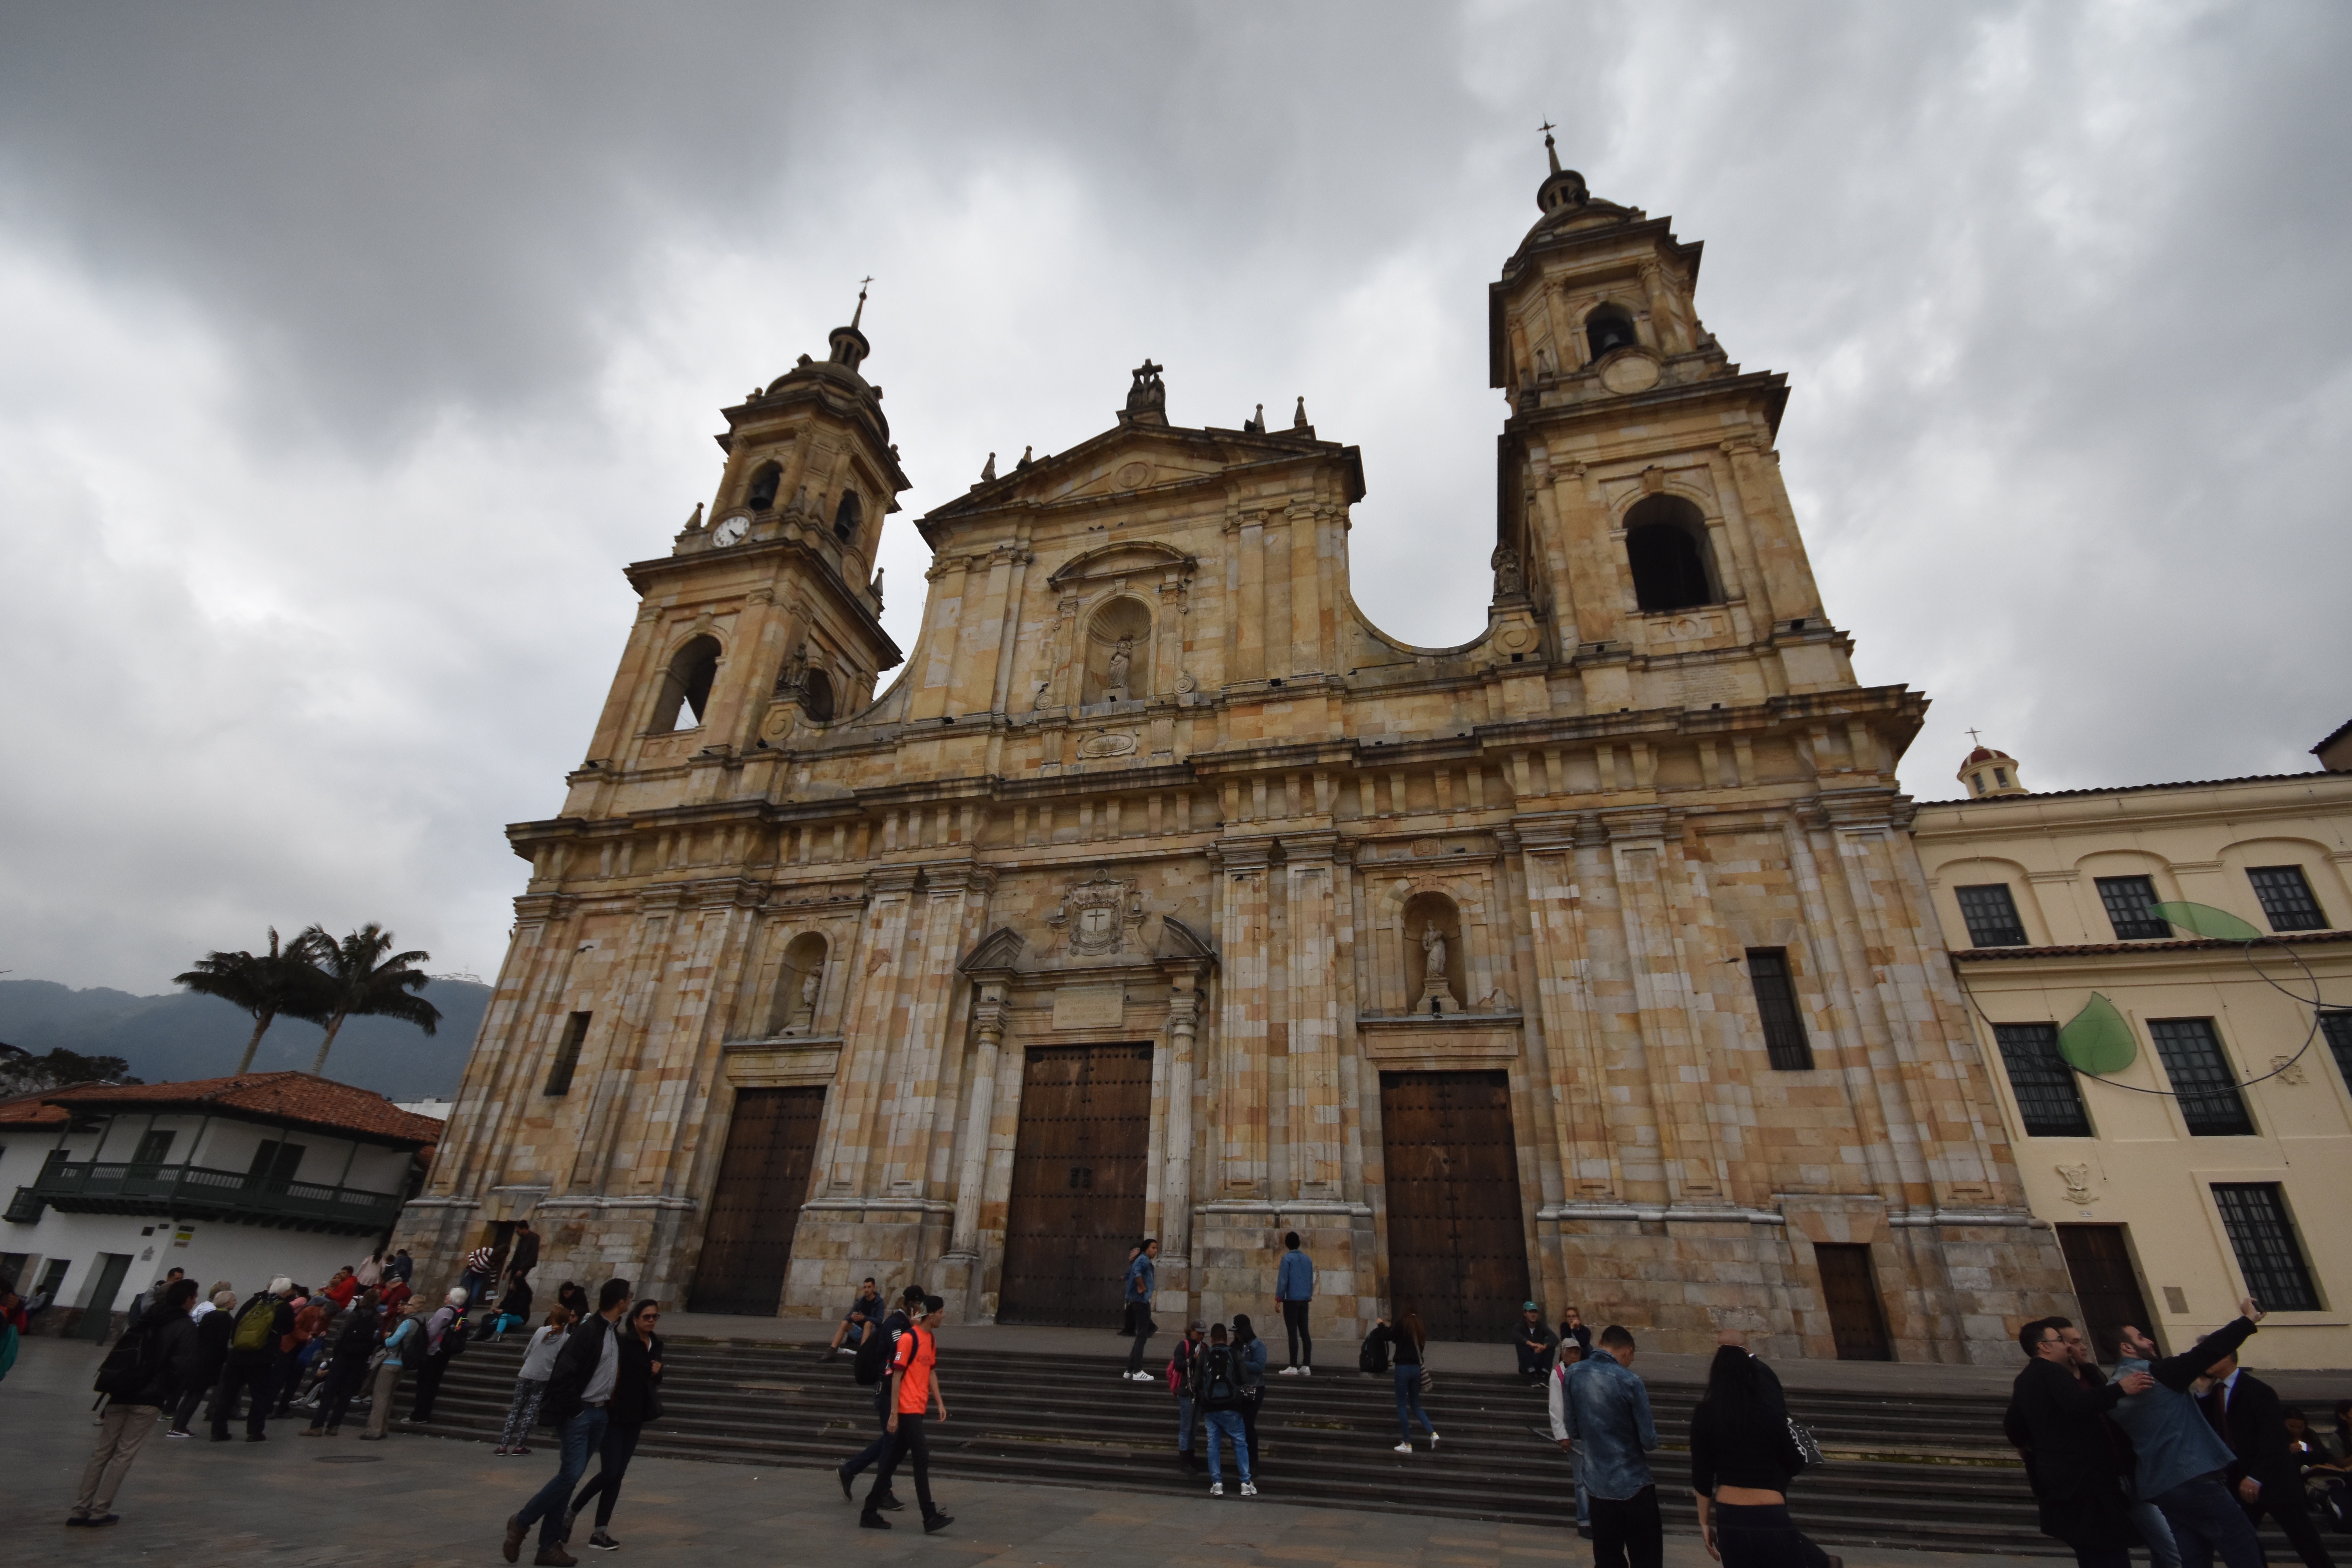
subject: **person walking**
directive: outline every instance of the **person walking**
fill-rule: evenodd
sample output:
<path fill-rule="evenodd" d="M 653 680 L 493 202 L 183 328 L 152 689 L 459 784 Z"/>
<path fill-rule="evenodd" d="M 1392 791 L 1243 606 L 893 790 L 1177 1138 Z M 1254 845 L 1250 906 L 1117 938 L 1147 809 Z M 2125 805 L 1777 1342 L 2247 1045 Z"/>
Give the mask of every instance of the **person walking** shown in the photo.
<path fill-rule="evenodd" d="M 2303 1468 L 2291 1452 L 2283 1403 L 2273 1386 L 2241 1368 L 2233 1352 L 2210 1366 L 2211 1387 L 2199 1400 L 2208 1420 L 2227 1441 L 2237 1459 L 2226 1475 L 2251 1524 L 2268 1512 L 2307 1568 L 2336 1568 L 2312 1521 L 2305 1496 Z"/>
<path fill-rule="evenodd" d="M 1776 1386 L 1768 1388 L 1758 1376 L 1759 1363 L 1742 1345 L 1722 1344 L 1717 1349 L 1705 1392 L 1693 1415 L 1690 1428 L 1691 1479 L 1705 1544 L 1725 1568 L 1837 1568 L 1839 1562 L 1797 1531 L 1787 1507 L 1787 1485 L 1806 1466 Z"/>
<path fill-rule="evenodd" d="M 1577 1367 L 1586 1360 L 1580 1344 L 1573 1337 L 1562 1337 L 1560 1353 L 1547 1384 L 1548 1405 L 1553 1436 L 1570 1460 L 1575 1499 L 1575 1518 L 1579 1536 L 1588 1540 L 1592 1538 L 1590 1495 L 1584 1483 L 1582 1453 L 1569 1439 L 1564 1418 L 1569 1384 Z"/>
<path fill-rule="evenodd" d="M 2237 1457 L 2206 1417 L 2189 1391 L 2194 1382 L 2233 1353 L 2254 1331 L 2263 1314 L 2251 1299 L 2241 1303 L 2241 1316 L 2181 1354 L 2167 1359 L 2135 1324 L 2119 1329 L 2118 1378 L 2146 1372 L 2155 1384 L 2126 1396 L 2115 1408 L 2114 1418 L 2131 1441 L 2136 1453 L 2138 1495 L 2158 1506 L 2170 1529 L 2184 1568 L 2208 1568 L 2217 1552 L 2230 1568 L 2263 1568 L 2258 1539 L 2223 1479 Z"/>
<path fill-rule="evenodd" d="M 374 1289 L 363 1291 L 351 1311 L 345 1314 L 327 1354 L 327 1363 L 312 1423 L 300 1435 L 307 1436 L 337 1436 L 350 1404 L 363 1383 L 378 1341 L 381 1320 Z"/>
<path fill-rule="evenodd" d="M 421 1314 L 412 1312 L 395 1317 L 387 1307 L 385 1319 L 393 1324 L 383 1337 L 381 1356 L 372 1363 L 375 1368 L 368 1423 L 361 1436 L 362 1441 L 381 1441 L 385 1437 L 396 1387 L 405 1367 L 416 1360 L 423 1342 L 424 1320 Z"/>
<path fill-rule="evenodd" d="M 451 1362 L 464 1351 L 468 1329 L 463 1315 L 470 1294 L 459 1286 L 446 1292 L 444 1304 L 428 1318 L 415 1365 L 415 1390 L 407 1421 L 417 1424 L 430 1423 L 442 1381 Z"/>
<path fill-rule="evenodd" d="M 539 1526 L 539 1547 L 533 1562 L 541 1568 L 569 1568 L 577 1562 L 562 1547 L 569 1526 L 567 1505 L 591 1456 L 600 1450 L 609 1422 L 608 1407 L 619 1378 L 621 1320 L 628 1310 L 632 1288 L 627 1279 L 613 1279 L 600 1287 L 596 1311 L 568 1336 L 550 1375 L 542 1408 L 547 1422 L 560 1435 L 559 1471 L 507 1521 L 501 1550 L 507 1563 L 518 1561 L 520 1547 L 534 1522 Z"/>
<path fill-rule="evenodd" d="M 1227 1326 L 1220 1323 L 1210 1329 L 1206 1345 L 1195 1348 L 1189 1405 L 1196 1403 L 1202 1411 L 1212 1496 L 1223 1497 L 1221 1451 L 1225 1440 L 1233 1446 L 1239 1475 L 1240 1496 L 1258 1496 L 1240 1409 L 1244 1398 L 1241 1363 L 1228 1341 Z"/>
<path fill-rule="evenodd" d="M 544 1324 L 535 1332 L 525 1351 L 496 1455 L 532 1453 L 527 1439 L 536 1424 L 549 1379 L 573 1319 L 570 1310 L 561 1305 L 552 1308 Z"/>
<path fill-rule="evenodd" d="M 1254 1473 L 1263 1468 L 1256 1433 L 1257 1415 L 1265 1390 L 1265 1381 L 1268 1356 L 1267 1343 L 1255 1333 L 1251 1319 L 1246 1314 L 1235 1314 L 1233 1326 L 1234 1353 L 1240 1358 L 1244 1386 L 1244 1399 L 1238 1407 L 1248 1447 L 1250 1466 Z"/>
<path fill-rule="evenodd" d="M 1521 1321 L 1516 1326 L 1514 1337 L 1519 1374 L 1528 1388 L 1544 1387 L 1548 1383 L 1559 1342 L 1558 1338 L 1543 1321 L 1543 1315 L 1536 1301 L 1523 1302 Z"/>
<path fill-rule="evenodd" d="M 1427 1433 L 1433 1449 L 1440 1439 L 1422 1405 L 1423 1353 L 1426 1342 L 1425 1331 L 1416 1310 L 1408 1305 L 1392 1326 L 1385 1318 L 1378 1320 L 1369 1339 L 1376 1342 L 1391 1365 L 1401 1439 L 1394 1452 L 1412 1453 L 1411 1421 L 1418 1417 Z"/>
<path fill-rule="evenodd" d="M 951 1524 L 953 1519 L 937 1507 L 929 1489 L 926 1410 L 935 1407 L 939 1423 L 945 1423 L 948 1415 L 937 1373 L 935 1330 L 945 1302 L 930 1295 L 922 1299 L 922 1317 L 901 1332 L 893 1355 L 890 1429 L 896 1440 L 878 1469 L 859 1520 L 861 1528 L 891 1529 L 879 1511 L 878 1500 L 888 1494 L 892 1478 L 901 1459 L 911 1456 L 917 1497 L 927 1535 Z"/>
<path fill-rule="evenodd" d="M 479 1301 L 497 1274 L 498 1254 L 492 1247 L 485 1246 L 474 1249 L 467 1255 L 460 1278 L 455 1289 L 464 1289 L 467 1302 Z"/>
<path fill-rule="evenodd" d="M 1193 1439 L 1196 1407 L 1195 1374 L 1206 1331 L 1202 1320 L 1191 1320 L 1175 1348 L 1170 1365 L 1170 1390 L 1178 1401 L 1177 1458 L 1180 1468 L 1190 1473 L 1201 1468 L 1195 1457 Z"/>
<path fill-rule="evenodd" d="M 192 1438 L 191 1424 L 200 1405 L 217 1384 L 227 1358 L 229 1342 L 236 1322 L 234 1289 L 224 1286 L 216 1289 L 212 1300 L 201 1304 L 192 1319 L 196 1330 L 203 1367 L 202 1379 L 183 1387 L 167 1438 Z"/>
<path fill-rule="evenodd" d="M 195 1281 L 181 1279 L 165 1287 L 153 1305 L 124 1330 L 100 1367 L 95 1387 L 107 1397 L 98 1442 L 86 1463 L 78 1495 L 65 1523 L 72 1527 L 99 1527 L 119 1522 L 111 1504 L 136 1455 L 165 1409 L 174 1406 L 182 1389 L 202 1378 L 205 1360 L 188 1310 L 199 1289 Z"/>
<path fill-rule="evenodd" d="M 1599 1353 L 1582 1363 L 1565 1386 L 1564 1420 L 1556 1434 L 1574 1450 L 1580 1445 L 1584 1458 L 1583 1478 L 1590 1497 L 1595 1568 L 1662 1568 L 1663 1535 L 1654 1478 L 1644 1457 L 1659 1446 L 1646 1385 L 1630 1370 L 1637 1350 L 1633 1338 L 1622 1326 L 1611 1323 L 1599 1335 Z"/>
<path fill-rule="evenodd" d="M 217 1443 L 230 1440 L 229 1426 L 240 1393 L 250 1393 L 250 1402 L 247 1419 L 247 1442 L 263 1442 L 271 1405 L 273 1373 L 281 1342 L 293 1331 L 294 1313 L 289 1302 L 293 1289 L 291 1279 L 280 1275 L 237 1310 L 224 1364 L 214 1395 L 210 1437 Z"/>
<path fill-rule="evenodd" d="M 599 1450 L 599 1471 L 572 1500 L 569 1512 L 575 1516 L 584 1510 L 591 1497 L 597 1499 L 597 1510 L 588 1545 L 602 1551 L 618 1550 L 619 1542 L 607 1531 L 622 1483 L 645 1424 L 662 1415 L 658 1385 L 662 1372 L 662 1343 L 656 1331 L 659 1315 L 659 1303 L 648 1298 L 631 1310 L 627 1329 L 619 1335 L 620 1364 L 614 1390 L 608 1407 L 608 1426 Z"/>
<path fill-rule="evenodd" d="M 1134 1382 L 1149 1383 L 1154 1380 L 1142 1367 L 1149 1341 L 1157 1331 L 1157 1325 L 1150 1316 L 1152 1300 L 1156 1289 L 1156 1259 L 1160 1247 L 1157 1239 L 1147 1239 L 1129 1264 L 1124 1283 L 1123 1301 L 1133 1327 L 1133 1340 L 1125 1377 Z"/>
<path fill-rule="evenodd" d="M 1276 1295 L 1288 1343 L 1288 1363 L 1279 1374 L 1311 1376 L 1312 1343 L 1309 1320 L 1317 1274 L 1311 1258 L 1302 1248 L 1299 1234 L 1293 1230 L 1285 1234 L 1285 1251 L 1277 1266 Z"/>
<path fill-rule="evenodd" d="M 2082 1568 L 2126 1568 L 2129 1547 L 2141 1537 L 2132 1519 L 2127 1452 L 2107 1429 L 2106 1415 L 2124 1397 L 2153 1384 L 2145 1373 L 2111 1384 L 2077 1363 L 2063 1334 L 2073 1324 L 2063 1318 L 2042 1318 L 2022 1325 L 2018 1341 L 2029 1360 L 2013 1383 L 2012 1397 L 2004 1418 L 2004 1432 L 2024 1460 L 2029 1486 L 2038 1502 L 2041 1531 L 2070 1546 Z"/>
<path fill-rule="evenodd" d="M 517 1220 L 511 1241 L 511 1252 L 507 1272 L 509 1278 L 526 1280 L 538 1263 L 541 1248 L 541 1239 L 529 1218 Z"/>
<path fill-rule="evenodd" d="M 836 1469 L 845 1500 L 855 1500 L 853 1482 L 868 1465 L 880 1465 L 888 1456 L 897 1440 L 890 1423 L 893 1413 L 891 1368 L 899 1339 L 920 1312 L 927 1294 L 918 1284 L 905 1289 L 899 1309 L 884 1320 L 872 1338 L 861 1342 L 852 1371 L 858 1385 L 874 1387 L 877 1436 L 865 1449 Z M 894 1512 L 903 1505 L 886 1489 L 872 1505 Z"/>

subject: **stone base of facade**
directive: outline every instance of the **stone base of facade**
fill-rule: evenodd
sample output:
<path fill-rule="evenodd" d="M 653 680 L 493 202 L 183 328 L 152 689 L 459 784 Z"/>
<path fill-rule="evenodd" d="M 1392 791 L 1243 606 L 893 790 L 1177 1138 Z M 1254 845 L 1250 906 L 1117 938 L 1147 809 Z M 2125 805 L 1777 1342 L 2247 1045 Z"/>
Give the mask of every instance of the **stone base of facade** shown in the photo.
<path fill-rule="evenodd" d="M 1257 1333 L 1273 1346 L 1277 1363 L 1284 1355 L 1285 1333 L 1274 1288 L 1286 1233 L 1297 1231 L 1316 1268 L 1316 1289 L 1309 1318 L 1314 1338 L 1354 1346 L 1385 1310 L 1379 1293 L 1378 1247 L 1372 1210 L 1365 1205 L 1315 1203 L 1287 1205 L 1271 1203 L 1229 1202 L 1199 1206 L 1194 1210 L 1192 1248 L 1198 1287 L 1171 1300 L 1177 1285 L 1163 1263 L 1160 1298 L 1163 1324 L 1169 1313 L 1228 1322 L 1235 1313 L 1248 1314 Z"/>
<path fill-rule="evenodd" d="M 944 1299 L 950 1322 L 972 1321 L 972 1272 L 970 1257 L 950 1258 L 954 1205 L 938 1201 L 820 1198 L 804 1206 L 799 1219 L 779 1315 L 789 1318 L 836 1318 L 856 1296 L 860 1281 L 872 1275 L 887 1300 L 893 1301 L 912 1284 Z"/>

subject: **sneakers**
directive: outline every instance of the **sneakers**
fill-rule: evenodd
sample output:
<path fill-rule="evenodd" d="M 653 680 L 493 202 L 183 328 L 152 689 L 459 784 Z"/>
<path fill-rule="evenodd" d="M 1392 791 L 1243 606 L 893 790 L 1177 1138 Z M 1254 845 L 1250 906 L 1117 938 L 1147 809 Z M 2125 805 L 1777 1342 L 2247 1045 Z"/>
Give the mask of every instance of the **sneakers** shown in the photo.
<path fill-rule="evenodd" d="M 1254 1483 L 1245 1481 L 1242 1484 L 1240 1495 L 1246 1498 L 1259 1496 L 1258 1489 Z"/>
<path fill-rule="evenodd" d="M 511 1563 L 518 1561 L 520 1547 L 525 1538 L 528 1527 L 520 1521 L 519 1515 L 513 1515 L 505 1523 L 505 1531 L 501 1551 L 505 1561 Z"/>
<path fill-rule="evenodd" d="M 1139 1371 L 1131 1373 L 1126 1373 L 1119 1374 L 1125 1380 L 1141 1383 L 1150 1383 L 1153 1381 L 1153 1374 L 1147 1372 Z"/>
<path fill-rule="evenodd" d="M 1406 1441 L 1395 1446 L 1392 1451 L 1410 1455 L 1413 1450 L 1410 1442 Z"/>
<path fill-rule="evenodd" d="M 1221 1481 L 1219 1482 L 1213 1482 L 1209 1489 L 1211 1497 L 1223 1497 L 1224 1489 Z"/>
<path fill-rule="evenodd" d="M 888 1521 L 881 1517 L 879 1512 L 870 1509 L 861 1513 L 858 1522 L 860 1529 L 888 1530 L 893 1527 Z"/>
<path fill-rule="evenodd" d="M 1292 1376 L 1298 1375 L 1301 1370 L 1297 1365 L 1293 1365 L 1281 1368 L 1276 1375 Z"/>
<path fill-rule="evenodd" d="M 620 1543 L 601 1528 L 593 1532 L 587 1543 L 590 1547 L 597 1550 L 609 1552 L 618 1550 Z"/>
<path fill-rule="evenodd" d="M 943 1511 L 934 1510 L 923 1518 L 923 1528 L 926 1533 L 934 1533 L 945 1528 L 953 1522 L 952 1517 Z"/>
<path fill-rule="evenodd" d="M 1429 1434 L 1429 1440 L 1433 1448 L 1439 1443 L 1439 1435 L 1433 1430 Z"/>
<path fill-rule="evenodd" d="M 1311 1377 L 1312 1373 L 1312 1370 L 1311 1365 L 1303 1365 L 1298 1369 L 1300 1375 L 1305 1376 Z"/>
<path fill-rule="evenodd" d="M 166 1438 L 188 1439 L 194 1436 L 193 1431 L 173 1428 L 167 1430 Z"/>
<path fill-rule="evenodd" d="M 535 1568 L 573 1568 L 578 1560 L 568 1553 L 560 1542 L 541 1547 L 534 1558 Z"/>

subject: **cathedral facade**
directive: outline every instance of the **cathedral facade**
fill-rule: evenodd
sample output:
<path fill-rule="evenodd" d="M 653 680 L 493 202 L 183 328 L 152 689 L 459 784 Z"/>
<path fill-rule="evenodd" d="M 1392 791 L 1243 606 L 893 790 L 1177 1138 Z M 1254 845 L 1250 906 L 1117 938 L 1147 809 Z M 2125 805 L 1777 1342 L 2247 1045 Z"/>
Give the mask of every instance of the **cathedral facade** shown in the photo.
<path fill-rule="evenodd" d="M 906 488 L 858 324 L 726 413 L 724 479 L 667 553 L 627 568 L 643 601 L 602 715 L 558 815 L 508 829 L 532 875 L 445 1143 L 399 1239 L 440 1269 L 531 1215 L 553 1275 L 619 1274 L 695 1310 L 833 1316 L 867 1274 L 941 1292 L 957 1320 L 1109 1324 L 1129 1247 L 1156 1236 L 1162 1315 L 1269 1314 L 1278 1238 L 1297 1230 L 1320 1268 L 1315 1331 L 1344 1340 L 1409 1304 L 1440 1338 L 1499 1339 L 1527 1298 L 1689 1351 L 1738 1326 L 1778 1353 L 2005 1362 L 2017 1323 L 2073 1301 L 2052 1231 L 2032 1221 L 1937 926 L 1894 771 L 1926 708 L 1906 687 L 1862 687 L 1819 596 L 1773 450 L 1786 381 L 1733 364 L 1693 310 L 1700 251 L 1642 212 L 1597 198 L 1554 158 L 1537 222 L 1488 293 L 1492 383 L 1507 394 L 1494 531 L 1461 537 L 1494 571 L 1487 627 L 1459 647 L 1408 647 L 1371 626 L 1350 597 L 1347 542 L 1360 458 L 1308 425 L 1182 427 L 1147 359 L 1114 426 L 1076 447 L 995 473 L 916 521 L 934 553 L 917 645 L 902 655 L 879 622 L 878 531 Z"/>

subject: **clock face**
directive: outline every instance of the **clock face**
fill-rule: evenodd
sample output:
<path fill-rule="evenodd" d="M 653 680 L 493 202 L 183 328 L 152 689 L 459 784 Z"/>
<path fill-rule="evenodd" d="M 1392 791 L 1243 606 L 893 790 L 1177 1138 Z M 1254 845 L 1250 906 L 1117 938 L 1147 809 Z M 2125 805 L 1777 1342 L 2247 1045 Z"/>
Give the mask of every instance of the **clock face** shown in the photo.
<path fill-rule="evenodd" d="M 748 531 L 749 519 L 740 513 L 725 518 L 716 525 L 713 534 L 714 542 L 720 546 L 730 546 L 741 541 Z"/>

